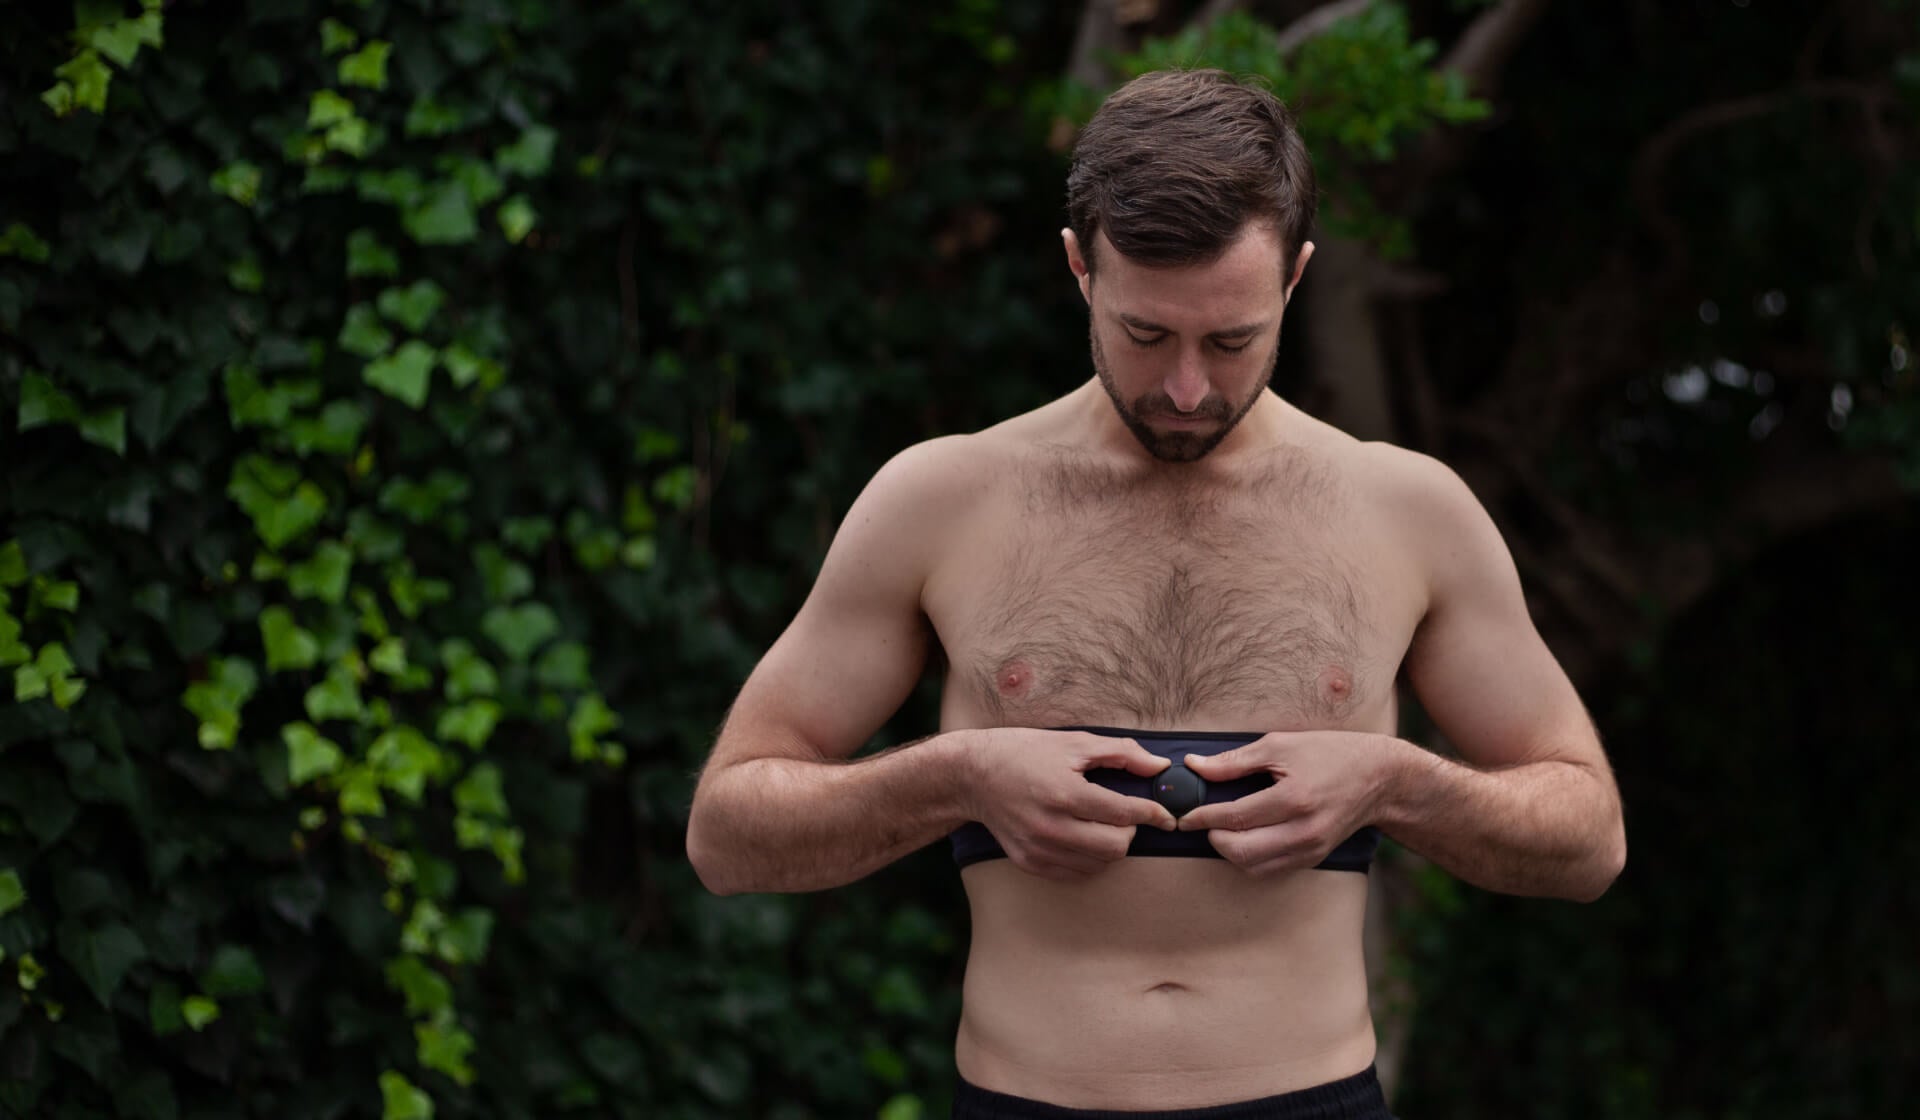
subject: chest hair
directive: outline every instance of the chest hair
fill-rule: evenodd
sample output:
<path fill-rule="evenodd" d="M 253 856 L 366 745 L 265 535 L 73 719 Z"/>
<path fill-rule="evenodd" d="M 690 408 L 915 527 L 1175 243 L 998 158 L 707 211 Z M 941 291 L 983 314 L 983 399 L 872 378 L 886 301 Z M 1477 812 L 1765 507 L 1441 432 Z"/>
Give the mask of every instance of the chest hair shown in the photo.
<path fill-rule="evenodd" d="M 1242 713 L 1274 723 L 1331 726 L 1350 715 L 1362 699 L 1360 654 L 1362 613 L 1353 567 L 1333 548 L 1345 503 L 1331 474 L 1300 452 L 1279 452 L 1238 477 L 1187 481 L 1132 477 L 1068 453 L 1039 453 L 1017 488 L 1018 522 L 994 564 L 988 601 L 961 676 L 989 713 L 1004 723 L 1040 726 L 1083 723 L 1173 727 Z"/>

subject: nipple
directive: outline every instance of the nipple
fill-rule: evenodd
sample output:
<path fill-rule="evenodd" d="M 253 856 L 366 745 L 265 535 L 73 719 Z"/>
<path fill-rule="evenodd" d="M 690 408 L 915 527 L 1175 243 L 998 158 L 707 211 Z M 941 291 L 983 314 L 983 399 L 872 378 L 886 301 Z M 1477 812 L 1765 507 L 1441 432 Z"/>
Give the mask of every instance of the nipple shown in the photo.
<path fill-rule="evenodd" d="M 1033 674 L 1032 668 L 1023 661 L 1016 660 L 1008 662 L 1001 666 L 996 675 L 996 685 L 1001 695 L 1010 697 L 1020 695 L 1027 691 L 1032 682 Z"/>
<path fill-rule="evenodd" d="M 1321 672 L 1318 683 L 1322 695 L 1333 704 L 1342 704 L 1350 698 L 1353 690 L 1353 682 L 1351 674 L 1344 668 L 1336 665 L 1328 667 Z"/>

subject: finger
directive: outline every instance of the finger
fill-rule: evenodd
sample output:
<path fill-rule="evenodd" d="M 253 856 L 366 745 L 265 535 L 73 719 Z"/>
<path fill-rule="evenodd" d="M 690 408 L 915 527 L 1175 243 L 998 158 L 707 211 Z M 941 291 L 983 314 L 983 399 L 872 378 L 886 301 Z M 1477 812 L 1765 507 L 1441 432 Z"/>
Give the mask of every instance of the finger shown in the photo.
<path fill-rule="evenodd" d="M 1171 764 L 1171 760 L 1148 751 L 1135 740 L 1087 734 L 1080 770 L 1102 767 L 1121 769 L 1143 777 L 1149 777 L 1159 773 Z"/>
<path fill-rule="evenodd" d="M 1121 827 L 1086 821 L 1073 821 L 1051 832 L 1046 840 L 1048 858 L 1065 859 L 1072 857 L 1090 858 L 1103 864 L 1124 857 L 1136 831 L 1132 826 Z"/>
<path fill-rule="evenodd" d="M 1181 831 L 1216 830 L 1243 831 L 1280 824 L 1301 815 L 1305 807 L 1299 804 L 1292 791 L 1281 785 L 1275 785 L 1233 800 L 1197 806 L 1178 819 L 1178 826 Z"/>
<path fill-rule="evenodd" d="M 1293 823 L 1241 831 L 1215 830 L 1208 834 L 1209 841 L 1222 856 L 1250 874 L 1268 874 L 1311 867 L 1324 858 L 1326 847 L 1309 831 Z"/>
<path fill-rule="evenodd" d="M 1071 808 L 1074 816 L 1082 820 L 1117 826 L 1145 825 L 1171 831 L 1177 827 L 1178 822 L 1164 806 L 1147 798 L 1121 794 L 1087 781 L 1085 790 L 1077 793 Z"/>
<path fill-rule="evenodd" d="M 1188 754 L 1183 760 L 1187 767 L 1208 781 L 1223 781 L 1267 771 L 1272 764 L 1271 750 L 1261 740 L 1211 756 Z"/>

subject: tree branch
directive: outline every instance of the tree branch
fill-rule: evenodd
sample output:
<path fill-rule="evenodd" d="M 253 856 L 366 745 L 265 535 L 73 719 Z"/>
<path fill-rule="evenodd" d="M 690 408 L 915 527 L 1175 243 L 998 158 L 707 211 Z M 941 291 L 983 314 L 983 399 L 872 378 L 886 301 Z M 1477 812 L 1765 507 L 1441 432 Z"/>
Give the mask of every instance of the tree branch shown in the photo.
<path fill-rule="evenodd" d="M 1092 89 L 1102 89 L 1111 83 L 1113 75 L 1103 56 L 1122 48 L 1122 37 L 1116 0 L 1087 0 L 1071 50 L 1067 73 L 1068 78 Z"/>
<path fill-rule="evenodd" d="M 1880 106 L 1895 100 L 1890 90 L 1863 83 L 1846 81 L 1818 81 L 1798 84 L 1781 90 L 1713 103 L 1690 110 L 1655 133 L 1642 147 L 1634 161 L 1630 180 L 1632 195 L 1644 218 L 1667 251 L 1666 269 L 1680 268 L 1688 258 L 1686 233 L 1682 224 L 1664 205 L 1660 185 L 1668 163 L 1684 144 L 1704 133 L 1775 112 L 1799 100 L 1850 100 L 1859 103 L 1875 138 L 1884 136 L 1877 115 Z"/>
<path fill-rule="evenodd" d="M 1545 11 L 1548 0 L 1501 0 L 1477 17 L 1455 43 L 1442 62 L 1442 68 L 1459 73 L 1466 79 L 1470 93 L 1489 98 L 1496 95 L 1500 78 L 1519 44 Z"/>

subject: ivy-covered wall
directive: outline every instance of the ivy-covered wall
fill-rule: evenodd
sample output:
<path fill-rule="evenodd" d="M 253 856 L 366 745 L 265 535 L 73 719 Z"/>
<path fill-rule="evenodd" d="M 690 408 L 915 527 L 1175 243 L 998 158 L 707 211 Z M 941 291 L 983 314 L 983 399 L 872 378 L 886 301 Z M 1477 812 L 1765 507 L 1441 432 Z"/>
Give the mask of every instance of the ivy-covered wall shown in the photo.
<path fill-rule="evenodd" d="M 802 590 L 848 491 L 906 438 L 959 426 L 1059 387 L 1060 335 L 1042 333 L 1028 272 L 1041 258 L 980 253 L 1006 211 L 1045 225 L 1053 199 L 1028 192 L 1053 157 L 1033 141 L 1016 80 L 1018 37 L 1063 33 L 1045 7 L 840 5 L 802 22 L 775 5 L 263 2 L 19 10 L 0 50 L 0 449 L 0 661 L 11 684 L 0 717 L 0 1106 L 30 1116 L 710 1115 L 769 1110 L 778 1115 L 916 1114 L 915 1090 L 945 1082 L 954 921 L 870 895 L 806 906 L 774 898 L 719 905 L 699 891 L 679 851 L 690 778 L 736 685 Z"/>

